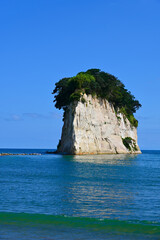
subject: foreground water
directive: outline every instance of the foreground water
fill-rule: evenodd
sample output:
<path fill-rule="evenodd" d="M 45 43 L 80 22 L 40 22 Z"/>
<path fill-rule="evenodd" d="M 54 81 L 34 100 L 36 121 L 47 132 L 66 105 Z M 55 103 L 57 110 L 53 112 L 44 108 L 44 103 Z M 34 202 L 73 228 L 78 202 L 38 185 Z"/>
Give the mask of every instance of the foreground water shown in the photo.
<path fill-rule="evenodd" d="M 0 156 L 0 239 L 20 239 L 24 240 L 33 239 L 160 239 L 160 151 L 145 151 L 140 155 L 116 155 L 66 156 L 45 154 L 45 150 L 6 150 L 1 149 L 0 152 L 5 152 L 42 153 L 42 155 L 34 156 Z"/>

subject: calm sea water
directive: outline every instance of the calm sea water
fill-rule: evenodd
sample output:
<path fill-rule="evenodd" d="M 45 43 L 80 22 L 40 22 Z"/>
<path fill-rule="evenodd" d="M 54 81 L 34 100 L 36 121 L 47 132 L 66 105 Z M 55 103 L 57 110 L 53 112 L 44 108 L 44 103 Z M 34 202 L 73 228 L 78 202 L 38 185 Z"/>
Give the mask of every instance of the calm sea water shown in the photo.
<path fill-rule="evenodd" d="M 20 239 L 24 240 L 51 239 L 139 239 L 160 239 L 160 151 L 143 151 L 143 154 L 137 155 L 114 155 L 68 156 L 44 154 L 46 150 L 23 150 L 0 149 L 0 152 L 27 153 L 42 153 L 42 155 L 34 156 L 0 156 L 0 239 L 4 239 L 15 240 Z"/>

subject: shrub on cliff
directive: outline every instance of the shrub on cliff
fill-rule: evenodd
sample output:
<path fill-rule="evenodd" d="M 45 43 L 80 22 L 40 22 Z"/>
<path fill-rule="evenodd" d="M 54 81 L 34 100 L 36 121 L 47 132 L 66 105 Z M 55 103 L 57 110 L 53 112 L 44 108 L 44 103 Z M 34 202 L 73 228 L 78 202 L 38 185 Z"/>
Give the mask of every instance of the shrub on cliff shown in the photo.
<path fill-rule="evenodd" d="M 126 89 L 124 85 L 119 79 L 112 75 L 108 73 L 102 71 L 98 69 L 90 69 L 85 72 L 79 72 L 76 76 L 68 78 L 64 78 L 57 82 L 54 90 L 53 90 L 55 106 L 60 109 L 62 108 L 65 109 L 67 105 L 74 101 L 79 101 L 81 97 L 84 93 L 94 95 L 103 99 L 105 99 L 112 103 L 116 111 L 120 111 L 126 116 L 133 126 L 137 127 L 138 121 L 134 118 L 133 114 L 142 106 L 135 98 L 131 93 L 131 92 Z"/>

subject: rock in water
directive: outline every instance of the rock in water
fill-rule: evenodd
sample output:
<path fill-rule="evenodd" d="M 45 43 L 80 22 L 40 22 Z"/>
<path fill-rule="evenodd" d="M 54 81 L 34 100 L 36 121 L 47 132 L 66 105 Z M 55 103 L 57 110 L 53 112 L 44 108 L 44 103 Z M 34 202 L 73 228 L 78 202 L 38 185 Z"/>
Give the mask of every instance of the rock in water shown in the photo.
<path fill-rule="evenodd" d="M 62 131 L 61 139 L 58 144 L 57 151 L 58 153 L 69 154 L 107 154 L 134 153 L 136 154 L 141 153 L 137 141 L 137 128 L 133 126 L 124 114 L 120 113 L 116 113 L 113 105 L 106 100 L 96 97 L 92 97 L 92 95 L 83 94 L 83 101 L 75 101 L 70 103 L 66 108 L 64 116 L 64 123 Z"/>

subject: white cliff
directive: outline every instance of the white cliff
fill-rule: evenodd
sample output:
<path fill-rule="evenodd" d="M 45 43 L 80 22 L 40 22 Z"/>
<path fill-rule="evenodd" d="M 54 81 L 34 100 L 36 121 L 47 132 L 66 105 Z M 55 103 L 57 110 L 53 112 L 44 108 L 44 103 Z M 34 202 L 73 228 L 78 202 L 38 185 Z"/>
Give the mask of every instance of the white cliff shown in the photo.
<path fill-rule="evenodd" d="M 114 108 L 107 100 L 103 100 L 99 98 L 93 97 L 85 94 L 83 97 L 85 99 L 85 103 L 79 102 L 70 104 L 65 112 L 64 121 L 64 126 L 63 126 L 61 139 L 58 146 L 57 152 L 61 153 L 70 154 L 105 154 L 128 153 L 141 153 L 137 143 L 137 130 L 129 121 L 124 115 L 120 113 L 117 115 L 115 112 Z M 129 147 L 126 147 L 126 143 L 124 146 L 124 141 L 129 139 Z"/>

